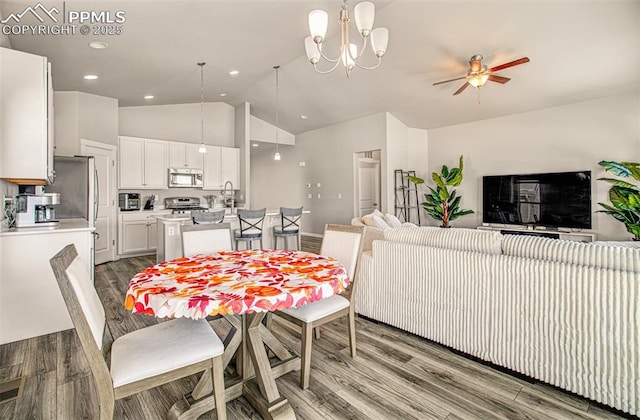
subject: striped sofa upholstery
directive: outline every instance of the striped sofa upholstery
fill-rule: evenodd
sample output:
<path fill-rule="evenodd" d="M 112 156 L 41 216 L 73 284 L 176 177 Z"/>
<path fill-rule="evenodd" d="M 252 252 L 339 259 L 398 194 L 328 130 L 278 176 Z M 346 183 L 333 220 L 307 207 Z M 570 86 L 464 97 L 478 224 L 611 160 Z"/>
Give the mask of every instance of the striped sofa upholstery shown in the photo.
<path fill-rule="evenodd" d="M 640 277 L 636 249 L 628 253 L 610 245 L 590 245 L 596 250 L 558 240 L 539 241 L 537 237 L 496 236 L 484 237 L 459 229 L 406 229 L 402 232 L 385 234 L 386 240 L 374 241 L 371 255 L 366 255 L 360 263 L 356 310 L 359 314 L 391 325 L 635 415 L 640 414 Z M 493 241 L 496 237 L 505 253 L 496 253 Z"/>

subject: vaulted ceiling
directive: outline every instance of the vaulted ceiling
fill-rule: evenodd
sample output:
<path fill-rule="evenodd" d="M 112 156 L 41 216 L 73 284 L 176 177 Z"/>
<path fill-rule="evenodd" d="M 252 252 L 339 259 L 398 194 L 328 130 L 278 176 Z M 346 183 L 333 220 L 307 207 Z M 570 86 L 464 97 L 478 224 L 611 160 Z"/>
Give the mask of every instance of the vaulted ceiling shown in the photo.
<path fill-rule="evenodd" d="M 61 10 L 125 11 L 122 35 L 18 35 L 8 36 L 14 49 L 47 56 L 52 63 L 55 90 L 74 90 L 117 98 L 121 106 L 200 102 L 200 74 L 196 62 L 205 61 L 205 102 L 223 101 L 235 106 L 245 101 L 251 104 L 252 114 L 274 124 L 275 80 L 273 65 L 280 65 L 280 127 L 295 134 L 386 110 L 410 127 L 427 129 L 572 103 L 640 88 L 640 1 L 636 0 L 468 0 L 374 0 L 377 10 L 374 27 L 387 26 L 390 36 L 388 51 L 377 70 L 354 70 L 350 80 L 341 69 L 326 75 L 316 74 L 305 55 L 303 42 L 308 33 L 307 13 L 319 7 L 329 12 L 328 55 L 337 56 L 339 0 L 195 0 L 81 1 L 43 1 L 43 5 Z M 469 88 L 457 96 L 451 96 L 464 81 L 432 86 L 436 82 L 465 74 L 470 56 L 481 53 L 489 67 L 528 55 L 531 62 L 498 73 L 513 80 L 506 84 L 489 83 L 480 89 Z M 0 0 L 0 14 L 18 13 L 38 1 Z M 99 51 L 88 47 L 90 41 L 105 41 L 110 47 Z M 88 81 L 81 77 L 89 73 L 100 75 L 98 80 Z M 239 70 L 239 76 L 229 76 L 229 70 Z M 156 96 L 153 100 L 142 99 L 147 93 Z"/>

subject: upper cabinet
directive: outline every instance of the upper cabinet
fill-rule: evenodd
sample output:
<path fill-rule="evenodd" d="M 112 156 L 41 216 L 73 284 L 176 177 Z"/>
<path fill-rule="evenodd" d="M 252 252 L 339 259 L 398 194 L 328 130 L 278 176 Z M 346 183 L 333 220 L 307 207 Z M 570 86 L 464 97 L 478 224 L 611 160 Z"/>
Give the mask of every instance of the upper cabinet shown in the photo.
<path fill-rule="evenodd" d="M 205 154 L 199 152 L 199 144 L 173 142 L 169 142 L 169 167 L 174 168 L 178 168 L 203 169 L 203 155 Z"/>
<path fill-rule="evenodd" d="M 119 188 L 124 189 L 167 189 L 169 143 L 167 141 L 120 136 L 119 141 Z"/>
<path fill-rule="evenodd" d="M 224 188 L 224 184 L 229 180 L 233 185 L 233 189 L 238 190 L 240 186 L 240 150 L 236 148 L 232 148 L 213 146 L 207 146 L 207 151 L 204 156 L 204 184 L 203 189 L 216 190 L 220 190 Z"/>
<path fill-rule="evenodd" d="M 0 178 L 19 184 L 44 185 L 53 180 L 53 90 L 51 79 L 50 65 L 44 57 L 4 48 L 0 49 Z"/>

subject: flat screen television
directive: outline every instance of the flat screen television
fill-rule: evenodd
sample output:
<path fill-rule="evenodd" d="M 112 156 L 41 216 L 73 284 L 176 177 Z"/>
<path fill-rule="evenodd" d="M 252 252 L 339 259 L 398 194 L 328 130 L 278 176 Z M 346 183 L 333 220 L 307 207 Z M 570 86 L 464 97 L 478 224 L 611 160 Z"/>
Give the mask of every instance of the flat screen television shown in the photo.
<path fill-rule="evenodd" d="M 591 192 L 591 171 L 579 171 L 575 172 L 549 173 L 517 175 L 483 176 L 483 223 L 543 226 L 557 228 L 571 228 L 590 229 L 592 225 Z"/>

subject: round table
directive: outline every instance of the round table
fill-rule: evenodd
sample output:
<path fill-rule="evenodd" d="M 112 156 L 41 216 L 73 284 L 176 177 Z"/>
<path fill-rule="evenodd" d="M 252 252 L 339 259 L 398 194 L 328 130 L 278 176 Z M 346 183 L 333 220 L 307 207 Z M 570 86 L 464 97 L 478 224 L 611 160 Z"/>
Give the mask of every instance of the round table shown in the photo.
<path fill-rule="evenodd" d="M 267 312 L 298 307 L 343 292 L 350 283 L 345 267 L 338 261 L 330 257 L 293 250 L 236 250 L 179 258 L 152 266 L 135 275 L 130 281 L 125 300 L 125 307 L 135 313 L 161 317 L 186 317 L 197 319 L 223 314 L 235 329 L 225 339 L 226 347 L 223 357 L 225 368 L 238 351 L 240 381 L 227 388 L 227 400 L 244 394 L 264 418 L 295 418 L 288 401 L 280 396 L 274 378 L 300 368 L 300 359 L 289 352 L 261 322 Z M 192 393 L 172 407 L 168 417 L 178 418 L 188 412 L 188 417 L 193 418 L 213 408 L 211 398 L 205 397 L 210 389 L 210 378 L 205 373 Z M 265 345 L 277 356 L 281 363 L 271 366 Z"/>

